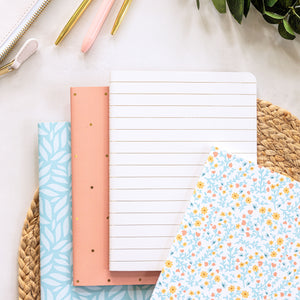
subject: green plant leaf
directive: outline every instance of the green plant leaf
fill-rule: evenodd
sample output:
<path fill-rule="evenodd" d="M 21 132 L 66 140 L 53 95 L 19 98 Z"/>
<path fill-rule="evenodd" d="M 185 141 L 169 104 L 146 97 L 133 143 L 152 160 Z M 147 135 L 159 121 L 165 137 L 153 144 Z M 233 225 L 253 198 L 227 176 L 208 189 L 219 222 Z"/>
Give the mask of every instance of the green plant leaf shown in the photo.
<path fill-rule="evenodd" d="M 244 10 L 244 1 L 238 0 L 227 0 L 227 3 L 231 13 L 233 16 L 237 21 L 237 22 L 241 24 Z"/>
<path fill-rule="evenodd" d="M 200 10 L 200 0 L 196 0 L 198 10 L 199 8 Z"/>
<path fill-rule="evenodd" d="M 281 22 L 280 21 L 284 19 L 285 16 L 283 16 L 270 12 L 266 11 L 264 15 L 263 16 L 265 20 L 269 23 L 273 24 L 277 24 Z"/>
<path fill-rule="evenodd" d="M 265 0 L 265 2 L 266 6 L 271 7 L 273 7 L 276 3 L 278 0 Z"/>
<path fill-rule="evenodd" d="M 250 0 L 244 0 L 244 16 L 247 17 L 250 7 Z"/>
<path fill-rule="evenodd" d="M 291 40 L 295 39 L 295 35 L 293 30 L 289 24 L 284 18 L 279 24 L 278 29 L 279 34 L 284 38 L 290 40 Z"/>
<path fill-rule="evenodd" d="M 226 13 L 226 0 L 212 0 L 213 3 L 215 7 L 219 12 L 220 13 Z"/>
<path fill-rule="evenodd" d="M 251 3 L 254 5 L 257 10 L 263 14 L 265 11 L 265 9 L 264 0 L 251 0 Z"/>
<path fill-rule="evenodd" d="M 279 2 L 283 7 L 288 8 L 293 5 L 294 0 L 279 0 Z"/>
<path fill-rule="evenodd" d="M 292 10 L 292 12 L 289 18 L 289 23 L 292 28 L 296 33 L 300 34 L 300 7 L 299 7 L 294 10 Z"/>

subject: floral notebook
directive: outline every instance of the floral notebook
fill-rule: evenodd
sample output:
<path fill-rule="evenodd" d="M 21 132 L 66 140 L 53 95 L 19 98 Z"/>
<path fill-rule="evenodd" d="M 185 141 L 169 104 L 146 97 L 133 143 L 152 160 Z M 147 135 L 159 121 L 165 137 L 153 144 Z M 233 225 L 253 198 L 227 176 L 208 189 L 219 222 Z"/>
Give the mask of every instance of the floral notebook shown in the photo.
<path fill-rule="evenodd" d="M 209 156 L 195 190 L 179 230 L 175 238 L 169 255 L 153 293 L 152 299 L 294 299 L 300 299 L 300 198 L 300 183 L 291 179 L 233 155 L 215 148 Z"/>

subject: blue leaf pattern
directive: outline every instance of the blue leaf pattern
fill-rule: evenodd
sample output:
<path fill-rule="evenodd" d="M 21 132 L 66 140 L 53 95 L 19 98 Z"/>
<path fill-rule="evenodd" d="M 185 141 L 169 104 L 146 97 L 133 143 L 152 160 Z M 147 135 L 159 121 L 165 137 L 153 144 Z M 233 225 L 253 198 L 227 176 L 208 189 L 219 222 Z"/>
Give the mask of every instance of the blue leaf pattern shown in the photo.
<path fill-rule="evenodd" d="M 40 192 L 40 213 L 41 251 L 41 300 L 69 300 L 116 300 L 120 299 L 125 300 L 137 300 L 149 299 L 153 290 L 153 286 L 146 285 L 142 286 L 123 286 L 101 287 L 74 287 L 72 284 L 72 224 L 71 213 L 72 209 L 71 182 L 71 146 L 70 123 L 67 122 L 39 123 L 39 170 Z"/>

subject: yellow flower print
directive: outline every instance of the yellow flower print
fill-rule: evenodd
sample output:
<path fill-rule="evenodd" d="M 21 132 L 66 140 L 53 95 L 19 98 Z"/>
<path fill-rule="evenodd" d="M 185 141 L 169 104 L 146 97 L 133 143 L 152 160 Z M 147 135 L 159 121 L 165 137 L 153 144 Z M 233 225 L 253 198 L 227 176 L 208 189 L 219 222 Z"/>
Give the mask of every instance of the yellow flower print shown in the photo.
<path fill-rule="evenodd" d="M 206 286 L 210 284 L 208 283 L 210 282 L 206 281 L 204 283 Z"/>
<path fill-rule="evenodd" d="M 272 200 L 272 196 L 270 196 L 269 195 L 268 200 Z"/>
<path fill-rule="evenodd" d="M 282 178 L 281 176 L 280 181 L 283 182 L 284 180 L 283 176 Z"/>
<path fill-rule="evenodd" d="M 201 225 L 201 221 L 200 220 L 196 220 L 194 224 L 197 228 L 198 227 Z"/>
<path fill-rule="evenodd" d="M 228 291 L 232 292 L 235 291 L 235 287 L 232 285 L 231 284 L 228 288 Z"/>
<path fill-rule="evenodd" d="M 267 225 L 272 225 L 272 222 L 269 218 L 266 222 Z"/>
<path fill-rule="evenodd" d="M 182 241 L 182 236 L 179 234 L 177 234 L 176 238 L 178 241 Z"/>
<path fill-rule="evenodd" d="M 300 247 L 300 243 L 297 243 L 296 247 Z"/>
<path fill-rule="evenodd" d="M 166 291 L 167 290 L 163 289 L 160 291 L 164 294 Z"/>
<path fill-rule="evenodd" d="M 168 260 L 165 262 L 165 266 L 168 268 L 171 268 L 173 265 L 172 261 Z"/>
<path fill-rule="evenodd" d="M 190 291 L 189 295 L 194 295 L 194 292 L 192 291 Z"/>
<path fill-rule="evenodd" d="M 176 287 L 175 286 L 171 286 L 169 290 L 170 292 L 170 293 L 174 294 L 176 291 Z"/>
<path fill-rule="evenodd" d="M 193 212 L 195 214 L 197 214 L 198 210 L 196 209 L 194 209 Z"/>
<path fill-rule="evenodd" d="M 277 252 L 276 251 L 272 251 L 270 255 L 272 256 L 270 257 L 274 257 L 273 258 L 277 256 Z"/>
<path fill-rule="evenodd" d="M 275 242 L 271 241 L 269 243 L 270 245 L 274 245 L 272 244 Z"/>
<path fill-rule="evenodd" d="M 250 197 L 247 197 L 245 201 L 247 204 L 250 204 L 252 201 Z"/>
<path fill-rule="evenodd" d="M 197 184 L 197 186 L 200 190 L 201 189 L 206 185 L 202 182 L 200 180 Z"/>
<path fill-rule="evenodd" d="M 253 256 L 251 255 L 250 254 L 249 259 L 253 259 Z"/>
<path fill-rule="evenodd" d="M 276 212 L 274 213 L 273 213 L 272 217 L 274 218 L 272 219 L 279 220 L 280 218 L 280 214 Z"/>
<path fill-rule="evenodd" d="M 220 215 L 222 216 L 225 216 L 225 213 L 223 212 L 222 211 Z"/>
<path fill-rule="evenodd" d="M 240 290 L 240 286 L 237 286 L 237 290 L 239 291 Z"/>
<path fill-rule="evenodd" d="M 289 193 L 289 188 L 285 187 L 283 191 L 286 195 L 287 194 Z"/>
<path fill-rule="evenodd" d="M 271 189 L 275 189 L 276 186 L 273 184 L 271 184 Z"/>
<path fill-rule="evenodd" d="M 268 208 L 268 212 L 271 212 L 273 210 L 270 208 Z"/>
<path fill-rule="evenodd" d="M 253 269 L 253 271 L 257 272 L 259 268 L 258 267 L 257 265 L 254 265 L 252 269 Z"/>
<path fill-rule="evenodd" d="M 215 164 L 214 167 L 217 168 L 218 166 L 218 164 Z"/>
<path fill-rule="evenodd" d="M 213 157 L 211 156 L 208 157 L 208 162 L 211 162 L 209 163 L 213 162 Z"/>
<path fill-rule="evenodd" d="M 266 212 L 266 208 L 265 207 L 261 207 L 259 210 L 260 213 L 263 214 Z"/>
<path fill-rule="evenodd" d="M 208 275 L 209 274 L 205 271 L 202 271 L 200 274 L 200 275 L 202 278 L 206 278 Z"/>
<path fill-rule="evenodd" d="M 201 213 L 204 214 L 206 214 L 208 211 L 207 207 L 202 207 L 201 209 Z"/>
<path fill-rule="evenodd" d="M 197 294 L 198 295 L 202 294 L 201 293 L 198 289 Z"/>
<path fill-rule="evenodd" d="M 220 276 L 216 275 L 218 276 L 215 276 L 214 280 L 216 281 L 214 282 L 220 282 L 221 278 L 220 280 Z"/>
<path fill-rule="evenodd" d="M 249 294 L 247 291 L 242 291 L 241 295 L 242 295 L 243 298 L 248 298 Z"/>
<path fill-rule="evenodd" d="M 232 198 L 236 200 L 239 198 L 239 194 L 235 192 L 233 193 L 232 194 Z"/>
<path fill-rule="evenodd" d="M 282 238 L 278 238 L 277 240 L 277 244 L 280 245 L 282 245 L 284 241 Z"/>
<path fill-rule="evenodd" d="M 236 207 L 239 207 L 240 205 L 241 204 L 237 202 L 236 205 Z"/>

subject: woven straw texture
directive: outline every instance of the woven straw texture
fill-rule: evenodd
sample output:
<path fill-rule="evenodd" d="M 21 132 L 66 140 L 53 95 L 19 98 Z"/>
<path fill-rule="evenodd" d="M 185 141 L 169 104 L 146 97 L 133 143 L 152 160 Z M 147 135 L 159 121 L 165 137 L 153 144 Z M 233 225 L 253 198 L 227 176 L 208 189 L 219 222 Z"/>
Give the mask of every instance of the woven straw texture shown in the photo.
<path fill-rule="evenodd" d="M 258 164 L 285 175 L 300 181 L 300 121 L 287 111 L 266 101 L 258 100 L 257 105 L 257 130 Z M 40 270 L 39 243 L 40 239 L 39 230 L 39 206 L 38 189 L 35 194 L 25 220 L 20 244 L 18 261 L 19 265 L 18 281 L 19 289 L 19 300 L 33 300 L 40 299 Z"/>

